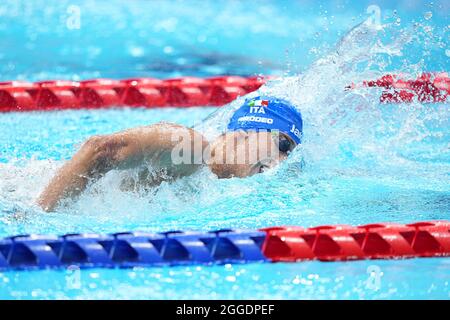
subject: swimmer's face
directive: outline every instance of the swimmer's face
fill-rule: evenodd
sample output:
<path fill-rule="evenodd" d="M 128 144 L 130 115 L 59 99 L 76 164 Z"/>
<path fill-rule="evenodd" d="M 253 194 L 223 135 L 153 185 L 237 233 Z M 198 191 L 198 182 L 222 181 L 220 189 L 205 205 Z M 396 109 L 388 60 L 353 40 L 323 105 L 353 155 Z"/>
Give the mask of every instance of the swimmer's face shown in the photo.
<path fill-rule="evenodd" d="M 209 162 L 209 166 L 214 173 L 220 178 L 245 177 L 260 173 L 275 166 L 287 158 L 289 152 L 293 150 L 295 144 L 292 140 L 282 133 L 262 132 L 255 132 L 236 131 L 225 133 L 219 137 L 210 145 L 211 151 L 211 158 Z"/>

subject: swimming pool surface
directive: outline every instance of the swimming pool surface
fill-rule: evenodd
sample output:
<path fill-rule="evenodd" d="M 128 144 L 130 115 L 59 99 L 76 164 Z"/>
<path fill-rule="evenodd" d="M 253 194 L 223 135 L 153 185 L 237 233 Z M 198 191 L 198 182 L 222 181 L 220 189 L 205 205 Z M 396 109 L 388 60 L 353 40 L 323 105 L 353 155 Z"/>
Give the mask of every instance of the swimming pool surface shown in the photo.
<path fill-rule="evenodd" d="M 169 77 L 188 75 L 202 76 L 222 74 L 269 74 L 291 76 L 270 84 L 261 90 L 288 96 L 301 105 L 305 123 L 305 141 L 284 164 L 263 174 L 244 179 L 219 180 L 205 168 L 188 178 L 150 190 L 120 191 L 120 179 L 134 175 L 135 171 L 114 171 L 90 187 L 77 202 L 68 202 L 55 213 L 44 213 L 33 205 L 36 197 L 63 161 L 70 158 L 84 140 L 93 134 L 104 134 L 135 126 L 167 121 L 193 126 L 213 112 L 215 108 L 115 109 L 0 114 L 0 237 L 21 234 L 59 234 L 79 232 L 107 233 L 125 231 L 209 230 L 223 228 L 256 228 L 279 225 L 365 224 L 375 222 L 409 222 L 450 218 L 450 113 L 448 104 L 379 105 L 377 91 L 362 88 L 352 92 L 342 91 L 346 84 L 392 71 L 415 75 L 423 71 L 449 71 L 447 3 L 443 2 L 401 2 L 394 7 L 387 1 L 373 1 L 380 8 L 384 31 L 371 33 L 362 25 L 338 41 L 349 30 L 367 17 L 366 8 L 373 3 L 340 1 L 324 2 L 204 2 L 204 10 L 197 10 L 198 2 L 120 1 L 77 1 L 81 16 L 80 29 L 72 28 L 70 1 L 7 1 L 0 4 L 0 80 L 83 79 L 95 77 L 119 78 L 140 76 Z M 157 268 L 23 271 L 0 272 L 0 298 L 9 299 L 196 299 L 249 299 L 253 298 L 296 299 L 450 299 L 450 260 L 446 258 L 321 263 L 315 262 Z M 220 128 L 219 119 L 229 110 L 224 108 L 208 121 Z"/>

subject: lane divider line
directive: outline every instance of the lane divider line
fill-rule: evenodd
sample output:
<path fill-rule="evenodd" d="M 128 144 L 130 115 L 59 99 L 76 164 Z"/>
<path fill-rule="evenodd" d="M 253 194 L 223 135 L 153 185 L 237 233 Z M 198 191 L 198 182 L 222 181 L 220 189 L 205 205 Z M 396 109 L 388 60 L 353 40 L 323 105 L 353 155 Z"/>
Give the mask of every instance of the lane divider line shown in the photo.
<path fill-rule="evenodd" d="M 118 80 L 110 79 L 96 79 L 80 81 L 54 80 L 50 81 L 30 82 L 16 81 L 0 82 L 0 112 L 23 111 L 37 111 L 71 109 L 90 109 L 120 107 L 145 107 L 149 108 L 166 107 L 222 106 L 261 87 L 270 77 L 219 76 L 210 78 L 186 77 L 162 80 L 153 78 L 139 78 Z M 446 72 L 424 73 L 415 79 L 407 80 L 403 75 L 389 74 L 385 75 L 378 79 L 364 81 L 358 84 L 351 84 L 346 89 L 356 89 L 362 87 L 381 88 L 380 103 L 410 103 L 416 101 L 423 103 L 447 103 L 450 92 L 450 78 Z"/>
<path fill-rule="evenodd" d="M 330 261 L 345 261 L 367 259 L 392 259 L 422 257 L 450 257 L 450 221 L 426 221 L 408 224 L 378 223 L 360 226 L 336 225 L 320 226 L 311 228 L 295 227 L 271 227 L 258 230 L 237 230 L 227 229 L 208 232 L 194 232 L 172 231 L 160 233 L 132 232 L 124 232 L 107 235 L 95 234 L 69 234 L 61 236 L 21 235 L 0 239 L 0 271 L 57 268 L 75 266 L 82 268 L 121 268 L 155 266 L 200 265 L 265 262 L 294 262 L 311 260 Z"/>

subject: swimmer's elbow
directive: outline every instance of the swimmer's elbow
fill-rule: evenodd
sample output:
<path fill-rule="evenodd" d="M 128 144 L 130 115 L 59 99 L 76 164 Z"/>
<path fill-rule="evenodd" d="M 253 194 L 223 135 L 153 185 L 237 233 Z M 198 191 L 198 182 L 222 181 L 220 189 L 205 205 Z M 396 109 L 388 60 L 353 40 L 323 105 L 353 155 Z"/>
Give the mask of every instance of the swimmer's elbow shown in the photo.
<path fill-rule="evenodd" d="M 105 173 L 117 166 L 121 149 L 121 144 L 117 140 L 110 136 L 102 136 L 93 136 L 86 140 L 79 152 L 73 159 L 79 158 L 80 162 L 80 165 L 84 166 L 87 174 L 100 174 Z"/>
<path fill-rule="evenodd" d="M 65 163 L 43 191 L 36 203 L 45 211 L 52 211 L 57 207 L 60 200 L 66 198 L 72 198 L 78 196 L 85 188 L 88 182 L 100 177 L 110 170 L 115 168 L 120 160 L 124 149 L 122 140 L 112 136 L 93 136 L 86 141 L 72 159 Z"/>

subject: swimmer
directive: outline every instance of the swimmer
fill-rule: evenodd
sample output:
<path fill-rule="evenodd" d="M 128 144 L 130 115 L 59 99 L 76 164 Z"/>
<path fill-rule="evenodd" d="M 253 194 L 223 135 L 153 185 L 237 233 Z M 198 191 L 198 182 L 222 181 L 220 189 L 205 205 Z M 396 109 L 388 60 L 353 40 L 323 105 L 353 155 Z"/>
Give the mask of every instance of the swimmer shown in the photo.
<path fill-rule="evenodd" d="M 288 101 L 272 97 L 260 96 L 246 99 L 242 106 L 235 111 L 228 123 L 227 130 L 214 140 L 209 143 L 202 134 L 190 128 L 171 123 L 161 123 L 129 129 L 108 135 L 93 136 L 86 141 L 70 160 L 66 162 L 52 179 L 37 200 L 38 205 L 46 211 L 53 211 L 64 198 L 74 198 L 82 193 L 88 184 L 97 180 L 112 170 L 123 170 L 142 167 L 137 183 L 149 186 L 155 186 L 163 182 L 190 175 L 203 166 L 207 166 L 219 178 L 246 177 L 269 169 L 286 159 L 291 151 L 301 142 L 302 130 L 302 114 Z M 153 168 L 151 173 L 148 169 L 148 164 Z"/>

